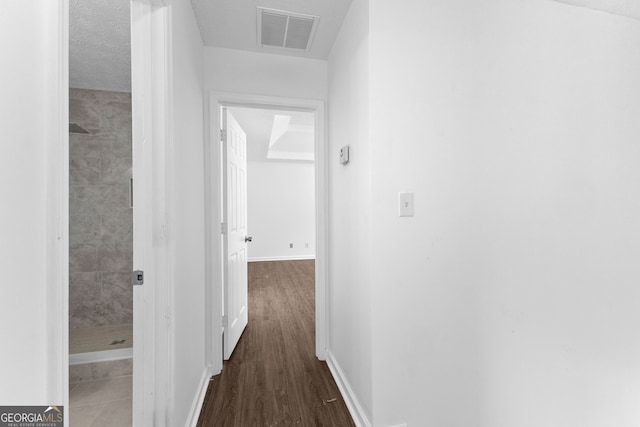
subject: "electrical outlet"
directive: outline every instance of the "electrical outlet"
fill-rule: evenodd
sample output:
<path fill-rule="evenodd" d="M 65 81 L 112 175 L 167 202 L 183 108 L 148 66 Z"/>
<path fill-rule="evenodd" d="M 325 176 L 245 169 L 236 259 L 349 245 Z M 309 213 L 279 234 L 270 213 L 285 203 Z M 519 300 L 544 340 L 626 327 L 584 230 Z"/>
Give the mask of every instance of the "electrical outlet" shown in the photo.
<path fill-rule="evenodd" d="M 293 248 L 293 243 L 290 243 L 289 247 L 292 248 Z"/>

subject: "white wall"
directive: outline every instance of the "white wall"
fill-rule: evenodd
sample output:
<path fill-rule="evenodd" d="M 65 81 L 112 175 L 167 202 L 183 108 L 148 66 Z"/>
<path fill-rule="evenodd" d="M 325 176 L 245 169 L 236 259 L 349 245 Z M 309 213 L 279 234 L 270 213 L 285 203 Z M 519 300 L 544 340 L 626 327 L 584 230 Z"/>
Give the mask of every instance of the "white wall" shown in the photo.
<path fill-rule="evenodd" d="M 345 375 L 345 379 L 354 391 L 366 419 L 371 420 L 372 414 L 371 300 L 370 245 L 375 242 L 371 237 L 371 180 L 369 134 L 369 29 L 368 0 L 353 0 L 328 61 L 329 93 L 328 103 L 329 117 L 330 224 L 329 228 L 330 300 L 329 326 L 330 350 L 335 361 Z M 345 166 L 338 162 L 340 147 L 348 144 L 351 148 L 351 162 Z"/>
<path fill-rule="evenodd" d="M 297 98 L 320 99 L 326 99 L 326 61 L 244 51 L 213 47 L 205 47 L 204 63 L 205 67 L 205 87 L 207 91 L 216 91 Z"/>
<path fill-rule="evenodd" d="M 62 338 L 59 323 L 59 307 L 62 297 L 62 273 L 54 268 L 53 257 L 61 254 L 66 243 L 58 215 L 51 210 L 57 200 L 54 195 L 47 197 L 54 178 L 61 169 L 53 157 L 62 146 L 60 127 L 64 118 L 58 114 L 67 96 L 60 84 L 62 69 L 56 55 L 62 49 L 60 4 L 46 0 L 37 0 L 29 2 L 13 1 L 3 3 L 0 15 L 0 50 L 3 55 L 3 65 L 0 69 L 0 128 L 3 134 L 0 149 L 0 193 L 2 200 L 0 211 L 0 264 L 2 296 L 0 300 L 0 338 L 3 343 L 0 355 L 0 401 L 2 405 L 31 405 L 62 404 L 64 391 L 62 376 L 55 375 L 61 363 Z"/>
<path fill-rule="evenodd" d="M 461 0 L 405 1 L 401 9 L 391 1 L 371 0 L 371 137 L 372 205 L 373 407 L 376 427 L 406 422 L 409 426 L 546 427 L 640 426 L 640 286 L 640 190 L 640 79 L 640 21 L 553 2 L 532 0 Z M 415 218 L 398 218 L 398 191 L 415 191 Z"/>
<path fill-rule="evenodd" d="M 168 425 L 177 426 L 185 425 L 191 405 L 197 397 L 202 376 L 206 373 L 205 348 L 205 267 L 204 250 L 205 246 L 204 201 L 203 103 L 204 97 L 203 74 L 203 45 L 190 3 L 186 0 L 175 0 L 170 3 L 172 8 L 173 78 L 173 165 L 175 172 L 173 180 L 169 185 L 173 187 L 170 209 L 170 239 L 174 240 L 173 261 L 174 301 L 172 327 L 172 382 L 171 397 L 173 404 Z"/>
<path fill-rule="evenodd" d="M 291 259 L 309 259 L 315 257 L 315 193 L 314 164 L 310 162 L 265 161 L 248 161 L 247 168 L 248 232 L 253 239 L 248 248 L 248 261 Z M 293 242 L 293 248 L 289 247 Z"/>

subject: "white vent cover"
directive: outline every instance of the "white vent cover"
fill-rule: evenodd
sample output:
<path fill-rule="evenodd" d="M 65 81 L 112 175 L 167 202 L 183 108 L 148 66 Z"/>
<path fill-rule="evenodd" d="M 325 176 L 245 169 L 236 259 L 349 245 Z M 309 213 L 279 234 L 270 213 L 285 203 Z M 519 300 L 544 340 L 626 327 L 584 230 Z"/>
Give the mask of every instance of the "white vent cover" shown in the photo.
<path fill-rule="evenodd" d="M 258 26 L 257 30 L 258 45 L 262 47 L 266 46 L 299 50 L 308 51 L 311 45 L 315 32 L 319 18 L 318 16 L 308 15 L 266 8 L 258 7 Z"/>

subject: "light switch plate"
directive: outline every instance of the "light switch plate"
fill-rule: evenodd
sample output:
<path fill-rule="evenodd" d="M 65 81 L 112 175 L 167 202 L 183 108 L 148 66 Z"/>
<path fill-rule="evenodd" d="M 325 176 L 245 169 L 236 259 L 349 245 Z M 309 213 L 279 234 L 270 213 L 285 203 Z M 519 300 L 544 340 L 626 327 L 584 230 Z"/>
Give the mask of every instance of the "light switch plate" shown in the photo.
<path fill-rule="evenodd" d="M 414 194 L 407 192 L 405 193 L 399 193 L 399 217 L 410 217 L 414 216 Z"/>

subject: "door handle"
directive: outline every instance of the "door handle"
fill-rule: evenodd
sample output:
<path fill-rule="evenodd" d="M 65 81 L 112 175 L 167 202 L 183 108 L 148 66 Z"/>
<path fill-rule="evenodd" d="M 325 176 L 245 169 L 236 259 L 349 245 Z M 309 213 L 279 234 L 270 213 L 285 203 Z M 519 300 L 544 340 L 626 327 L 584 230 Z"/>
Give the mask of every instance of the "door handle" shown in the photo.
<path fill-rule="evenodd" d="M 245 242 L 252 242 L 252 239 L 254 239 L 250 236 L 246 236 L 244 239 Z"/>

